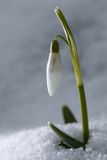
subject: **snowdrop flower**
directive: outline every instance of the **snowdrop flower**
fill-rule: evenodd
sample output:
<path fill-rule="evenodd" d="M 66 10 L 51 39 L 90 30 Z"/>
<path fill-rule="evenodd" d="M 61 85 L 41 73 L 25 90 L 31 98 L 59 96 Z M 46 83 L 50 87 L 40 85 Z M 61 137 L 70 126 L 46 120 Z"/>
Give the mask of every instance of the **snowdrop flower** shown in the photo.
<path fill-rule="evenodd" d="M 47 65 L 47 86 L 50 97 L 51 96 L 54 94 L 59 84 L 61 76 L 61 72 L 62 68 L 61 60 L 59 52 L 59 45 L 57 40 L 55 39 L 60 39 L 64 41 L 67 45 L 69 49 L 73 66 L 78 91 L 80 100 L 81 108 L 82 123 L 83 133 L 83 143 L 79 142 L 75 139 L 71 137 L 68 136 L 68 139 L 67 136 L 67 135 L 56 127 L 56 126 L 51 123 L 49 125 L 54 132 L 65 141 L 65 144 L 69 144 L 68 147 L 70 145 L 75 148 L 76 146 L 77 148 L 80 147 L 82 145 L 84 149 L 84 147 L 87 143 L 89 139 L 89 132 L 88 115 L 87 106 L 85 93 L 83 79 L 80 66 L 78 52 L 73 34 L 65 17 L 62 11 L 57 7 L 55 9 L 55 13 L 57 17 L 61 24 L 65 34 L 65 37 L 58 35 L 55 36 L 53 41 L 52 41 L 50 49 L 50 53 Z M 68 114 L 67 115 L 68 117 Z"/>
<path fill-rule="evenodd" d="M 61 79 L 62 71 L 62 67 L 61 58 L 59 52 L 59 44 L 57 40 L 53 40 L 50 47 L 50 52 L 47 64 L 46 74 L 47 78 L 46 76 L 47 80 L 47 85 L 48 91 L 50 96 L 53 96 L 59 85 L 60 79 Z"/>

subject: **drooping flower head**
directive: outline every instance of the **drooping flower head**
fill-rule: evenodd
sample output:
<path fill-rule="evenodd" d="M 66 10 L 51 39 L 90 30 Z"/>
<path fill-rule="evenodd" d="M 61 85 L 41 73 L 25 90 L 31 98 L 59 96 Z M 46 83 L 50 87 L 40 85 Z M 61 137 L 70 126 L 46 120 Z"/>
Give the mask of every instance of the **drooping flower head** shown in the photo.
<path fill-rule="evenodd" d="M 47 78 L 46 76 L 47 80 L 47 85 L 48 91 L 50 96 L 53 96 L 58 87 L 61 77 L 62 71 L 62 67 L 61 58 L 59 52 L 59 44 L 57 40 L 53 40 L 50 47 L 50 52 L 47 64 L 46 74 Z"/>

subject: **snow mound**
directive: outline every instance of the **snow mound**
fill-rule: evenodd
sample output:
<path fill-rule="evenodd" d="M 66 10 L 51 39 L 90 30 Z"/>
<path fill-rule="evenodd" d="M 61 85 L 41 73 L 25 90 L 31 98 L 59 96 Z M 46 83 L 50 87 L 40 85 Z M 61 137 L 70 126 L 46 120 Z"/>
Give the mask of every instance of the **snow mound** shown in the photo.
<path fill-rule="evenodd" d="M 23 131 L 6 136 L 0 136 L 0 160 L 107 160 L 107 120 L 100 120 L 98 121 L 94 121 L 90 123 L 90 131 L 91 131 L 89 143 L 87 146 L 87 148 L 85 152 L 82 148 L 76 149 L 66 149 L 58 145 L 59 139 L 48 127 L 42 127 L 35 129 Z M 79 124 L 70 124 L 66 125 L 58 125 L 60 128 L 71 134 L 79 139 L 81 139 L 81 125 Z"/>

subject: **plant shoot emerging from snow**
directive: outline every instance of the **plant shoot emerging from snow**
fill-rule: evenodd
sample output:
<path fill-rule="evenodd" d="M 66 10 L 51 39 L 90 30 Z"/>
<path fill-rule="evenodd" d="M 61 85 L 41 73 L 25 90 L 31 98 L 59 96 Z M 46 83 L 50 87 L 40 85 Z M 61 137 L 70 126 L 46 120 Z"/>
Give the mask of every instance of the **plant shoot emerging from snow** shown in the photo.
<path fill-rule="evenodd" d="M 54 95 L 55 92 L 59 84 L 61 77 L 62 70 L 62 66 L 61 59 L 59 51 L 59 45 L 58 40 L 64 40 L 64 41 L 67 45 L 69 48 L 70 53 L 74 71 L 76 81 L 79 95 L 81 108 L 82 121 L 83 133 L 83 142 L 81 142 L 74 138 L 68 135 L 64 132 L 57 128 L 54 124 L 50 123 L 49 124 L 49 125 L 52 129 L 61 139 L 61 145 L 63 145 L 68 148 L 72 147 L 75 148 L 82 147 L 84 148 L 88 141 L 89 137 L 89 131 L 88 120 L 87 107 L 83 80 L 81 72 L 79 60 L 76 44 L 71 30 L 64 16 L 62 11 L 57 7 L 56 6 L 55 11 L 56 15 L 58 18 L 61 24 L 65 34 L 65 37 L 64 37 L 60 35 L 55 36 L 51 43 L 49 57 L 47 65 L 47 85 L 48 91 L 50 96 Z M 63 114 L 65 122 L 66 123 L 71 122 L 77 122 L 74 116 L 67 106 L 64 106 L 63 109 Z"/>

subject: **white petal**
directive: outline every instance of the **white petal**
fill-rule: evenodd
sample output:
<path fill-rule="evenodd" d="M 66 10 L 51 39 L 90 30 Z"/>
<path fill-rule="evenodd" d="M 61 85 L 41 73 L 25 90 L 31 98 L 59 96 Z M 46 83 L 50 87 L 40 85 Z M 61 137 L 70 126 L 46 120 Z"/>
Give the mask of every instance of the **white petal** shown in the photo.
<path fill-rule="evenodd" d="M 62 67 L 61 58 L 59 53 L 50 53 L 47 65 L 47 85 L 48 91 L 50 96 L 53 96 L 59 85 L 62 73 Z"/>

